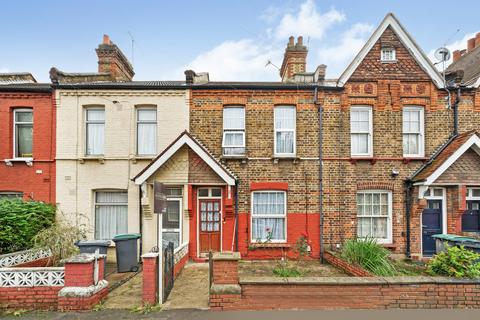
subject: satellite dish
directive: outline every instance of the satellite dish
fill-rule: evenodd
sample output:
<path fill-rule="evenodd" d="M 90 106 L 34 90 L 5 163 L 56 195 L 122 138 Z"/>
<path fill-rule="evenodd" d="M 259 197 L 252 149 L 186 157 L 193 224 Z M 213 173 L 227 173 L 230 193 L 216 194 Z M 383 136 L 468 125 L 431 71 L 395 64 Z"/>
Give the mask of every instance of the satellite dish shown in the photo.
<path fill-rule="evenodd" d="M 444 62 L 449 60 L 451 56 L 451 54 L 449 50 L 445 47 L 440 47 L 442 48 L 437 49 L 434 54 L 435 58 L 440 62 Z"/>

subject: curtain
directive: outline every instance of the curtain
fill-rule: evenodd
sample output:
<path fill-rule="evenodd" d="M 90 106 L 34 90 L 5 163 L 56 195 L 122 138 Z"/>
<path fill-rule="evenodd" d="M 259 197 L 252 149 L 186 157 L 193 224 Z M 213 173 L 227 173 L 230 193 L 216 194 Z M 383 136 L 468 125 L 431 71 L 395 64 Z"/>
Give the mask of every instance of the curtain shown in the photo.
<path fill-rule="evenodd" d="M 355 154 L 364 154 L 368 153 L 368 134 L 362 134 L 354 133 L 352 134 L 351 135 L 351 143 L 352 153 Z"/>
<path fill-rule="evenodd" d="M 225 130 L 240 129 L 244 129 L 245 127 L 245 111 L 243 107 L 226 107 L 223 111 L 223 129 Z"/>
<path fill-rule="evenodd" d="M 277 132 L 276 135 L 276 153 L 287 153 L 289 154 L 294 153 L 294 132 L 290 131 L 286 132 Z"/>
<path fill-rule="evenodd" d="M 138 123 L 138 133 L 137 131 L 138 138 L 138 154 L 143 155 L 151 155 L 156 154 L 156 124 L 148 123 Z"/>
<path fill-rule="evenodd" d="M 104 154 L 104 141 L 105 115 L 104 110 L 96 109 L 87 110 L 87 154 L 92 155 L 99 155 Z"/>
<path fill-rule="evenodd" d="M 388 205 L 389 207 L 388 198 L 388 194 L 385 192 L 362 192 L 357 194 L 357 234 L 359 238 L 370 236 L 379 239 L 384 239 L 388 237 L 388 230 L 389 216 Z"/>
<path fill-rule="evenodd" d="M 151 155 L 156 154 L 156 138 L 157 116 L 157 109 L 137 109 L 137 153 L 141 155 Z"/>
<path fill-rule="evenodd" d="M 127 233 L 128 229 L 128 225 L 127 221 L 128 217 L 128 207 L 127 202 L 128 196 L 126 192 L 97 192 L 96 195 L 95 235 L 96 239 L 112 239 L 116 234 Z"/>
<path fill-rule="evenodd" d="M 294 130 L 295 128 L 295 107 L 291 106 L 277 106 L 274 110 L 275 125 L 275 129 L 289 129 Z"/>
<path fill-rule="evenodd" d="M 16 130 L 16 157 L 32 157 L 32 150 L 33 128 L 33 124 L 18 124 Z"/>
<path fill-rule="evenodd" d="M 284 218 L 252 218 L 252 240 L 266 240 L 268 235 L 268 229 L 272 234 L 272 240 L 285 240 L 285 233 L 284 222 L 285 222 Z"/>

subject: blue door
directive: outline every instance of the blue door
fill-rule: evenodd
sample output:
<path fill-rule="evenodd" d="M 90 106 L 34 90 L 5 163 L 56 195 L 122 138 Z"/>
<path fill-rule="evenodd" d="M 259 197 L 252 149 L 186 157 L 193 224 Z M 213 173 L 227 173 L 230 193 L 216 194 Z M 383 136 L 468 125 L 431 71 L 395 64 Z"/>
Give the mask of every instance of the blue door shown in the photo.
<path fill-rule="evenodd" d="M 442 200 L 427 200 L 427 208 L 423 210 L 422 217 L 422 236 L 423 256 L 431 256 L 436 253 L 436 249 L 435 240 L 432 236 L 433 235 L 442 233 Z"/>

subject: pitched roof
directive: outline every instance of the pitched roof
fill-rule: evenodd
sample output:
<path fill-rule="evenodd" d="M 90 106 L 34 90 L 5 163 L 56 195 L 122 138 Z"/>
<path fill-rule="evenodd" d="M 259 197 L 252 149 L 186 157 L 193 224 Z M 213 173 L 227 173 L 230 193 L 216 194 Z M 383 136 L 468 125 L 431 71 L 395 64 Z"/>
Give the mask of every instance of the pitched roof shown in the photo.
<path fill-rule="evenodd" d="M 344 86 L 345 84 L 357 68 L 380 38 L 384 32 L 390 26 L 403 44 L 418 63 L 423 70 L 427 73 L 438 88 L 442 88 L 444 85 L 444 80 L 440 74 L 423 51 L 395 16 L 393 13 L 388 13 L 363 47 L 351 63 L 341 75 L 338 81 L 338 86 Z"/>
<path fill-rule="evenodd" d="M 143 183 L 153 174 L 182 147 L 186 145 L 192 149 L 206 163 L 229 185 L 235 185 L 237 178 L 232 172 L 217 159 L 213 155 L 199 140 L 186 131 L 184 131 L 168 146 L 140 172 L 132 179 L 135 183 L 139 185 Z"/>
<path fill-rule="evenodd" d="M 466 151 L 472 147 L 476 148 L 477 153 L 480 152 L 480 135 L 475 129 L 458 135 L 451 139 L 436 152 L 427 163 L 417 170 L 412 176 L 412 181 L 417 182 L 423 182 L 426 184 L 431 184 Z"/>
<path fill-rule="evenodd" d="M 463 71 L 463 76 L 460 84 L 467 86 L 471 86 L 477 88 L 480 86 L 480 46 L 477 47 L 462 56 L 456 61 L 451 64 L 447 69 L 446 72 L 449 73 L 455 72 L 461 70 Z"/>

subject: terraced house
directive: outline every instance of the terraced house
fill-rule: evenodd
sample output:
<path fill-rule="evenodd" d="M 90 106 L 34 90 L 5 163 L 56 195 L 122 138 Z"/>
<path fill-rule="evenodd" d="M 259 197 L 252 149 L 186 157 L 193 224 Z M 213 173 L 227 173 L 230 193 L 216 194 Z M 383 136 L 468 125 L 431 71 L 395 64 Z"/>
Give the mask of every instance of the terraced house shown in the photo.
<path fill-rule="evenodd" d="M 55 135 L 56 125 L 54 101 L 49 83 L 38 83 L 30 73 L 9 73 L 0 75 L 0 172 L 0 198 L 19 198 L 50 202 L 55 202 Z"/>
<path fill-rule="evenodd" d="M 444 76 L 440 74 L 411 36 L 393 14 L 388 14 L 339 79 L 326 79 L 327 66 L 319 65 L 314 72 L 307 72 L 306 61 L 308 50 L 301 37 L 289 39 L 277 82 L 211 82 L 207 73 L 185 72 L 185 81 L 133 81 L 133 68 L 118 47 L 106 36 L 97 49 L 99 68 L 97 73 L 66 73 L 52 67 L 51 78 L 55 92 L 57 120 L 56 135 L 56 201 L 65 218 L 77 224 L 87 224 L 92 238 L 109 239 L 117 233 L 138 232 L 142 233 L 142 251 L 147 252 L 158 246 L 157 228 L 161 228 L 163 240 L 173 242 L 181 258 L 202 259 L 211 251 L 240 251 L 244 258 L 269 258 L 292 254 L 299 243 L 307 244 L 310 256 L 318 259 L 325 249 L 337 249 L 348 239 L 370 236 L 396 253 L 421 258 L 434 253 L 433 233 L 480 233 L 479 209 L 480 197 L 478 121 L 480 104 L 478 73 L 470 71 L 478 59 L 480 37 L 472 38 L 466 51 L 455 53 L 455 61 Z M 167 206 L 159 225 L 154 204 L 156 183 L 161 183 Z"/>
<path fill-rule="evenodd" d="M 57 202 L 61 217 L 77 225 L 82 225 L 88 228 L 90 238 L 111 239 L 115 234 L 142 232 L 142 248 L 145 253 L 157 246 L 157 216 L 153 212 L 153 203 L 148 202 L 147 193 L 153 186 L 144 184 L 143 189 L 132 180 L 152 159 L 183 131 L 188 128 L 188 97 L 184 82 L 132 81 L 134 72 L 131 64 L 118 47 L 106 36 L 96 50 L 98 57 L 98 73 L 65 73 L 53 67 L 50 73 L 57 103 L 57 135 L 58 147 L 56 155 L 57 163 Z M 183 157 L 175 165 L 158 173 L 164 175 L 163 183 L 174 184 L 167 188 L 170 224 L 165 224 L 168 230 L 164 230 L 165 237 L 175 242 L 176 248 L 186 254 L 185 245 L 188 241 L 188 229 L 182 229 L 184 216 L 183 211 L 185 207 L 184 197 L 188 190 L 183 184 L 183 178 L 173 173 L 178 167 L 183 168 Z"/>
<path fill-rule="evenodd" d="M 305 72 L 307 50 L 301 38 L 289 40 L 280 72 L 281 82 L 266 83 L 246 82 L 213 82 L 191 85 L 190 131 L 236 175 L 238 188 L 235 215 L 222 214 L 220 227 L 209 229 L 209 216 L 197 215 L 198 253 L 236 246 L 244 258 L 268 258 L 290 252 L 300 238 L 307 238 L 312 257 L 318 257 L 323 249 L 338 249 L 345 240 L 359 237 L 372 236 L 394 252 L 419 258 L 431 255 L 435 250 L 432 235 L 438 233 L 461 233 L 472 229 L 478 233 L 478 164 L 477 122 L 479 107 L 478 79 L 455 82 L 454 69 L 458 62 L 452 66 L 446 81 L 393 14 L 388 14 L 349 66 L 338 79 L 325 79 L 325 66 L 320 66 L 312 73 Z"/>

